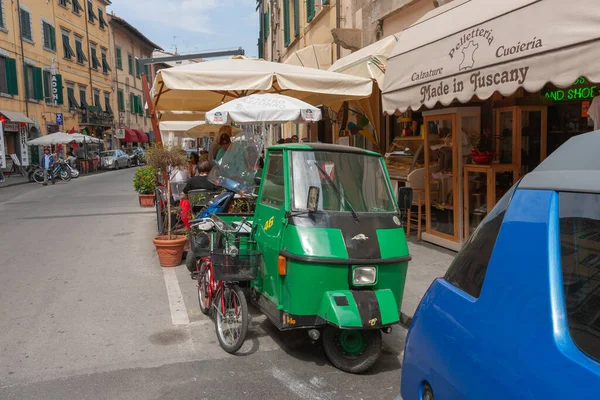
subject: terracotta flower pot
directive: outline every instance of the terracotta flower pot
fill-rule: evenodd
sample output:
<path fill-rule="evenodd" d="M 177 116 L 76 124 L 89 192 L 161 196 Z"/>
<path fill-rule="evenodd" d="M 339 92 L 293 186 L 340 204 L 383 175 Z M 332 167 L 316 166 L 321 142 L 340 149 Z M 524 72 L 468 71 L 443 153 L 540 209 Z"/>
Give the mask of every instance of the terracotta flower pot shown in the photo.
<path fill-rule="evenodd" d="M 173 235 L 172 240 L 168 240 L 168 236 L 158 236 L 153 239 L 161 266 L 166 267 L 174 267 L 181 264 L 184 248 L 188 237 L 180 235 Z"/>
<path fill-rule="evenodd" d="M 154 207 L 155 195 L 153 194 L 139 194 L 139 201 L 140 207 L 145 208 L 150 208 Z"/>

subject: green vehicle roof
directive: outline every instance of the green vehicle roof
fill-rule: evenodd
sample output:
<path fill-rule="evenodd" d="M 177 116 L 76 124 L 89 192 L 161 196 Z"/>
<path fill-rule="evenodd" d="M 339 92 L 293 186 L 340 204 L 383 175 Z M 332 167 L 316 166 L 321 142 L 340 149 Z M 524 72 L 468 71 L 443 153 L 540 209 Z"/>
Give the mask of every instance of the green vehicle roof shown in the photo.
<path fill-rule="evenodd" d="M 373 156 L 382 157 L 379 153 L 349 146 L 320 143 L 288 143 L 284 144 L 280 144 L 267 147 L 270 150 L 279 150 L 302 151 L 319 151 L 334 152 L 349 153 Z"/>

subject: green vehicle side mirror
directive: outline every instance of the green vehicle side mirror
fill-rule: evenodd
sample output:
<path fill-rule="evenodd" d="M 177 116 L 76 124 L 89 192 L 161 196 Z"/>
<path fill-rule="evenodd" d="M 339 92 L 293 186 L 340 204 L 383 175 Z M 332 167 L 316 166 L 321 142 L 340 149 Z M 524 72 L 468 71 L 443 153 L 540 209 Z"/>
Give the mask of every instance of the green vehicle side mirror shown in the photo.
<path fill-rule="evenodd" d="M 320 190 L 319 188 L 314 186 L 310 186 L 308 193 L 307 206 L 307 210 L 310 212 L 316 212 L 318 208 L 318 204 L 319 200 Z"/>
<path fill-rule="evenodd" d="M 399 190 L 398 201 L 398 205 L 401 211 L 407 211 L 411 207 L 413 200 L 413 189 L 409 187 L 401 187 Z"/>

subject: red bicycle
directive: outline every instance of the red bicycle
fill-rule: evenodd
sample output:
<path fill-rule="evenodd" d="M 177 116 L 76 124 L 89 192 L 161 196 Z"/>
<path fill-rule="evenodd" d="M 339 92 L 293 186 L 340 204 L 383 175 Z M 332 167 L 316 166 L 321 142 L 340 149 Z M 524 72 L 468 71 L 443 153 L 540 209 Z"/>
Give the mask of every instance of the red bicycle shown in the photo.
<path fill-rule="evenodd" d="M 239 249 L 227 239 L 236 236 L 241 230 L 232 228 L 216 216 L 193 221 L 193 227 L 210 234 L 210 240 L 211 256 L 197 259 L 197 281 L 199 306 L 202 313 L 206 315 L 213 315 L 215 319 L 215 328 L 217 337 L 222 348 L 229 353 L 235 353 L 243 344 L 248 330 L 249 318 L 247 301 L 243 291 L 237 283 L 254 279 L 256 275 L 257 259 L 250 260 L 245 252 L 240 253 Z M 218 240 L 223 246 L 215 246 Z"/>

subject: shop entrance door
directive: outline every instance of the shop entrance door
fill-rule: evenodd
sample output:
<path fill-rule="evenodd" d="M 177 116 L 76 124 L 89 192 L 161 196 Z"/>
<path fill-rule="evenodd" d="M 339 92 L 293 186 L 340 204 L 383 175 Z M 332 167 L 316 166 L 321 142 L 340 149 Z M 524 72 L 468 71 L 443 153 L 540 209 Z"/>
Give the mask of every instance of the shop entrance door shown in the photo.
<path fill-rule="evenodd" d="M 518 107 L 519 113 L 520 139 L 517 140 L 521 143 L 520 159 L 518 163 L 520 166 L 520 172 L 522 176 L 530 172 L 538 166 L 545 158 L 547 154 L 547 106 L 528 106 L 526 107 Z"/>
<path fill-rule="evenodd" d="M 456 150 L 459 144 L 459 140 L 456 131 L 456 114 L 447 114 L 427 117 L 424 118 L 425 131 L 425 174 L 426 218 L 426 231 L 432 235 L 455 242 L 459 242 L 460 216 L 459 197 L 457 189 L 459 176 L 458 169 L 459 162 Z"/>

